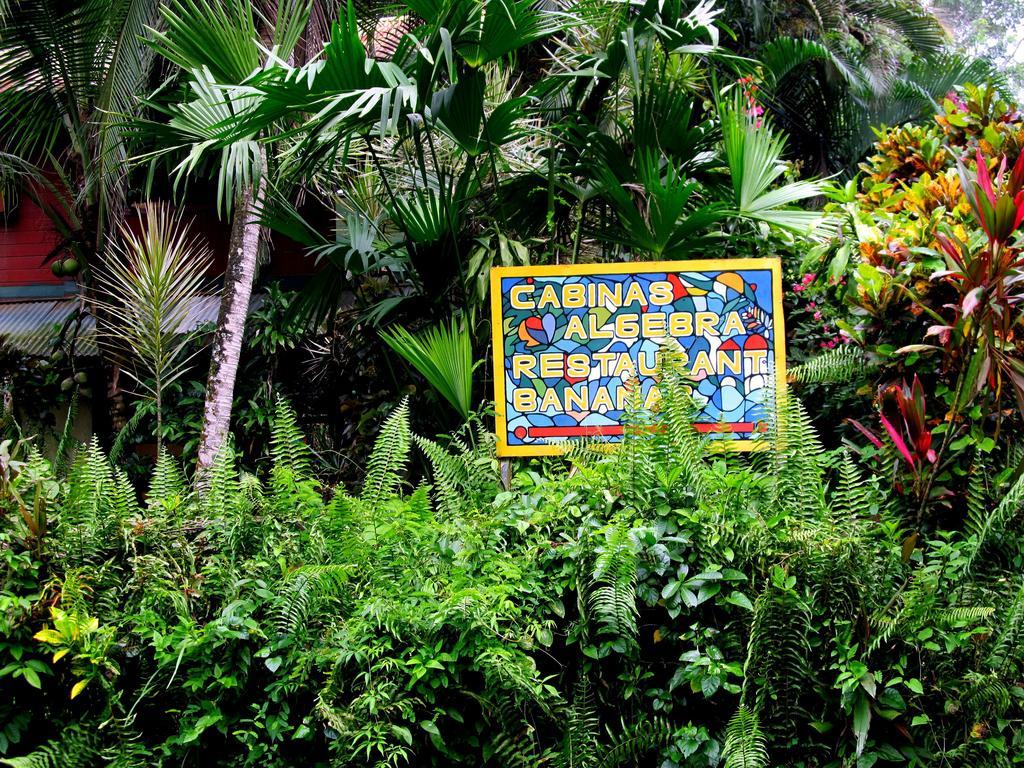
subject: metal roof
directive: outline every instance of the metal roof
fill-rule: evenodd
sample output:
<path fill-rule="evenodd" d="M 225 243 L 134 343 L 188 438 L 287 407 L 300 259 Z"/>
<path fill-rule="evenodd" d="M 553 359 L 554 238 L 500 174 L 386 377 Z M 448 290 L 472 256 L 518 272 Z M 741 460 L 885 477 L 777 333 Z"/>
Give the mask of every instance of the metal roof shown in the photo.
<path fill-rule="evenodd" d="M 0 342 L 4 342 L 14 348 L 29 355 L 47 355 L 52 352 L 62 326 L 84 306 L 79 297 L 57 300 L 0 302 Z M 185 329 L 191 330 L 202 325 L 217 322 L 221 297 L 213 295 L 199 296 L 189 309 Z M 75 346 L 76 353 L 82 355 L 98 355 L 95 318 L 86 311 L 81 321 Z M 250 312 L 262 305 L 265 297 L 261 295 L 254 295 L 250 303 Z M 64 336 L 69 341 L 71 328 Z"/>
<path fill-rule="evenodd" d="M 32 355 L 46 355 L 52 352 L 62 326 L 78 311 L 81 304 L 78 298 L 57 300 L 6 302 L 0 303 L 0 340 L 20 351 Z M 95 319 L 86 313 L 82 318 L 76 345 L 76 353 L 95 356 L 98 352 L 95 337 Z M 70 331 L 64 338 L 70 338 Z"/>

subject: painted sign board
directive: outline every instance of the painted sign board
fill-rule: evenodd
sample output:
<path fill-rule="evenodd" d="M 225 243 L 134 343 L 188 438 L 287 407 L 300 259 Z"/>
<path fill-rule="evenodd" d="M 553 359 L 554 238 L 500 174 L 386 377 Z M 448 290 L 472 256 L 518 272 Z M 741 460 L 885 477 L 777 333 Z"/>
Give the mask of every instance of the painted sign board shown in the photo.
<path fill-rule="evenodd" d="M 567 441 L 578 437 L 620 442 L 630 389 L 639 385 L 638 399 L 644 408 L 656 408 L 658 364 L 666 344 L 678 346 L 692 382 L 692 393 L 701 408 L 696 427 L 740 450 L 755 448 L 766 414 L 765 399 L 785 382 L 785 349 L 781 289 L 781 263 L 776 259 L 730 259 L 674 262 L 654 262 L 493 268 L 490 274 L 498 451 L 501 456 L 549 455 L 564 452 Z"/>

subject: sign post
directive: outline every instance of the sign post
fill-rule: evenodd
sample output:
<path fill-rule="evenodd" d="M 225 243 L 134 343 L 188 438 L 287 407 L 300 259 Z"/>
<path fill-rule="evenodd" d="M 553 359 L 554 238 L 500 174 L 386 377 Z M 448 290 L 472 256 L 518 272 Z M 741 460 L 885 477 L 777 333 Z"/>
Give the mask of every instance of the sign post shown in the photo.
<path fill-rule="evenodd" d="M 587 438 L 616 443 L 623 438 L 625 413 L 632 388 L 639 386 L 639 399 L 644 408 L 657 408 L 659 363 L 666 343 L 681 352 L 692 383 L 692 394 L 701 408 L 695 426 L 733 449 L 753 449 L 771 406 L 764 400 L 785 383 L 785 344 L 783 323 L 781 265 L 778 259 L 731 259 L 720 260 L 513 267 L 497 267 L 490 272 L 498 451 L 500 457 L 562 454 L 569 439 Z"/>

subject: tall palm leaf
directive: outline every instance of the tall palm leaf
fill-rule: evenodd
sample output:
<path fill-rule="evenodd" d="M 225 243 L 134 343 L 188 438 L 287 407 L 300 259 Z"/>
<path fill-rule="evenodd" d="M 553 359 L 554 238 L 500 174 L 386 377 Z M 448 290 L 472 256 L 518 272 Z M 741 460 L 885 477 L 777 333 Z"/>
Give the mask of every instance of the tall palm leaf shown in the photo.
<path fill-rule="evenodd" d="M 817 181 L 803 180 L 777 184 L 787 171 L 783 159 L 785 148 L 785 138 L 771 127 L 770 123 L 747 113 L 738 92 L 730 105 L 720 108 L 722 123 L 724 152 L 731 174 L 735 214 L 742 218 L 764 222 L 800 235 L 809 235 L 823 219 L 818 211 L 795 209 L 794 204 L 823 194 L 823 185 Z"/>

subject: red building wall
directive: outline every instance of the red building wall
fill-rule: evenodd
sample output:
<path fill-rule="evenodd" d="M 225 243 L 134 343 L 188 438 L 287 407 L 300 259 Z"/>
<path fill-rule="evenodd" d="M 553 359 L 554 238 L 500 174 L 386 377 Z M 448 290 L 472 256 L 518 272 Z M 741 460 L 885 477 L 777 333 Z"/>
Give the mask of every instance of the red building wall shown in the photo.
<path fill-rule="evenodd" d="M 59 295 L 65 285 L 65 278 L 54 276 L 46 258 L 60 242 L 59 236 L 42 210 L 28 198 L 22 197 L 9 225 L 5 227 L 0 219 L 0 289 L 9 289 L 15 286 L 48 286 L 50 290 L 39 292 L 45 295 Z"/>
<path fill-rule="evenodd" d="M 60 237 L 41 208 L 23 196 L 16 212 L 6 227 L 0 217 L 0 299 L 50 298 L 73 293 L 75 289 L 74 280 L 53 275 L 48 257 L 60 242 Z M 204 239 L 214 255 L 211 277 L 219 277 L 224 273 L 230 230 L 230 221 L 221 221 L 214 210 L 188 205 L 183 212 L 183 221 L 191 225 L 191 231 Z M 262 271 L 262 277 L 274 279 L 304 277 L 315 272 L 315 261 L 304 254 L 300 246 L 287 238 L 275 237 L 272 247 L 270 265 Z M 128 213 L 129 221 L 136 221 L 135 211 Z"/>

